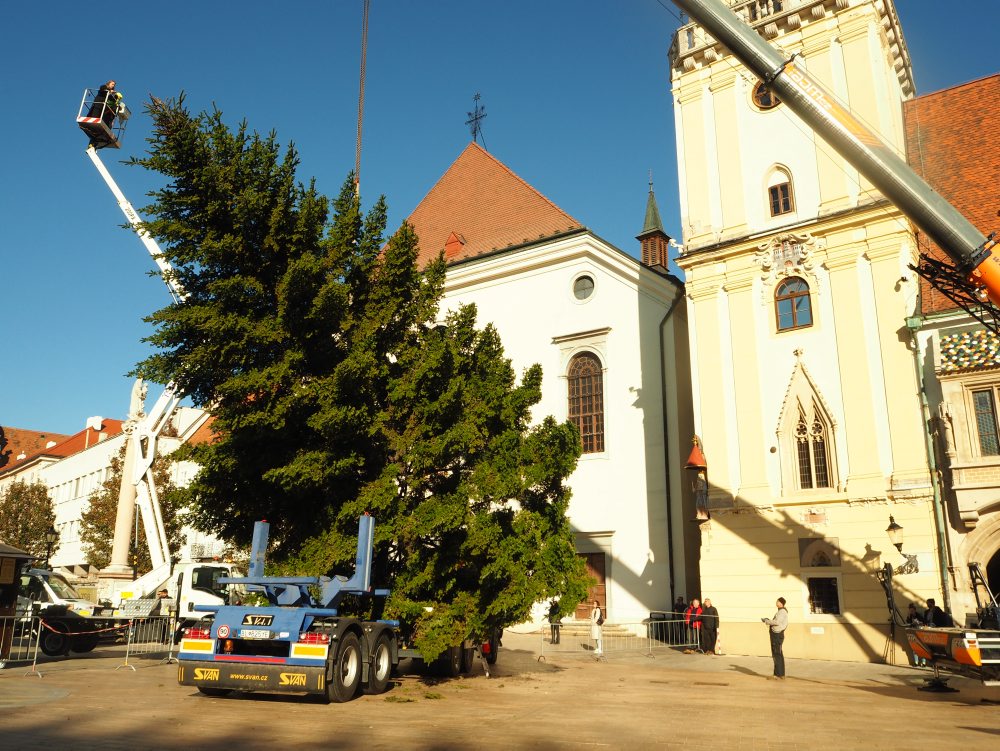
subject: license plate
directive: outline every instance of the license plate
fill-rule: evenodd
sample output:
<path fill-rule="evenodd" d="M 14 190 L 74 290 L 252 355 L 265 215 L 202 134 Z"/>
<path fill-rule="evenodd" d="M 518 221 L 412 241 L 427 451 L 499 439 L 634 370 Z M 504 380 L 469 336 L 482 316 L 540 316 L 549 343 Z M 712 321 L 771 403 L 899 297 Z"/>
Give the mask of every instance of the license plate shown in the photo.
<path fill-rule="evenodd" d="M 249 639 L 271 639 L 271 631 L 264 629 L 240 629 L 240 638 Z"/>

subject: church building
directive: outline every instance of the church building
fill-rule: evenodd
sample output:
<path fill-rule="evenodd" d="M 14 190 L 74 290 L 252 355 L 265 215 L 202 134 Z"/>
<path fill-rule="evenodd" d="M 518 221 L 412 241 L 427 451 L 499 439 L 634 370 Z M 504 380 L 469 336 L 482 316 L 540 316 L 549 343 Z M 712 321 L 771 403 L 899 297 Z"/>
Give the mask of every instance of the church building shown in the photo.
<path fill-rule="evenodd" d="M 442 310 L 474 302 L 480 326 L 492 322 L 517 373 L 537 362 L 543 369 L 543 395 L 534 415 L 572 421 L 580 428 L 583 455 L 569 480 L 572 490 L 569 514 L 579 552 L 597 583 L 589 598 L 599 600 L 613 623 L 638 623 L 655 610 L 669 610 L 675 594 L 694 595 L 697 585 L 697 541 L 690 479 L 682 475 L 692 433 L 687 342 L 688 323 L 682 284 L 666 270 L 669 238 L 663 231 L 651 185 L 642 233 L 642 262 L 606 242 L 531 187 L 491 154 L 472 141 L 410 215 L 424 263 L 443 251 L 448 265 Z M 587 619 L 591 605 L 583 602 L 576 616 Z"/>

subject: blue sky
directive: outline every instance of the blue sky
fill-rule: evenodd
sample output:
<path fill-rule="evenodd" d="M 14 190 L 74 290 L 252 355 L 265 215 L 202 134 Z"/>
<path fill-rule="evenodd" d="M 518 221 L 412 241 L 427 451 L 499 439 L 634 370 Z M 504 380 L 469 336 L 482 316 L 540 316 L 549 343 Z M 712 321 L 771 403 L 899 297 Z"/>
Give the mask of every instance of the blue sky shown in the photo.
<path fill-rule="evenodd" d="M 141 243 L 121 226 L 124 217 L 84 152 L 86 141 L 73 122 L 83 89 L 115 77 L 134 113 L 121 152 L 103 151 L 104 160 L 133 204 L 141 208 L 157 178 L 117 161 L 142 151 L 149 124 L 141 109 L 149 93 L 166 98 L 184 91 L 193 110 L 218 106 L 232 125 L 244 118 L 258 131 L 276 130 L 282 142 L 294 141 L 302 155 L 301 178 L 316 177 L 321 191 L 333 195 L 354 164 L 362 0 L 126 3 L 108 14 L 84 3 L 61 1 L 10 4 L 4 10 L 0 60 L 9 77 L 3 178 L 0 182 L 0 241 L 3 336 L 0 377 L 0 425 L 68 433 L 82 429 L 88 415 L 124 418 L 132 385 L 124 374 L 149 351 L 141 340 L 151 332 L 142 318 L 169 300 Z M 476 91 L 482 94 L 486 147 L 520 176 L 599 235 L 634 256 L 643 219 L 650 169 L 666 231 L 679 236 L 675 151 L 667 53 L 679 12 L 668 0 L 511 0 L 487 3 L 476 0 L 371 0 L 361 192 L 366 207 L 380 194 L 387 196 L 392 229 L 410 212 L 471 139 L 465 121 Z M 995 33 L 1000 24 L 1000 2 L 969 0 L 947 6 L 928 0 L 897 0 L 920 94 L 996 73 Z"/>

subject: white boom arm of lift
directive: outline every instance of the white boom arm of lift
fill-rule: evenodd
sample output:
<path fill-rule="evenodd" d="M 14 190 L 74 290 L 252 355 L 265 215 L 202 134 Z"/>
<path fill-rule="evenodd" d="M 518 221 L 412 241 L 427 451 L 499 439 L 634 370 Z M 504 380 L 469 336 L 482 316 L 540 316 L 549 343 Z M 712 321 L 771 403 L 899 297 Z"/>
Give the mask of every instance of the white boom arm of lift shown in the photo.
<path fill-rule="evenodd" d="M 136 502 L 140 510 L 153 568 L 150 572 L 132 583 L 131 589 L 137 593 L 148 592 L 171 576 L 171 554 L 151 466 L 156 456 L 157 439 L 170 420 L 181 398 L 176 384 L 170 382 L 152 408 L 142 417 L 129 437 L 132 444 L 133 467 L 123 469 L 123 482 L 130 481 L 136 488 Z M 85 151 L 117 200 L 119 206 L 158 267 L 173 299 L 179 302 L 187 296 L 173 277 L 173 270 L 155 241 L 142 226 L 140 218 L 100 159 L 95 148 L 91 146 Z"/>

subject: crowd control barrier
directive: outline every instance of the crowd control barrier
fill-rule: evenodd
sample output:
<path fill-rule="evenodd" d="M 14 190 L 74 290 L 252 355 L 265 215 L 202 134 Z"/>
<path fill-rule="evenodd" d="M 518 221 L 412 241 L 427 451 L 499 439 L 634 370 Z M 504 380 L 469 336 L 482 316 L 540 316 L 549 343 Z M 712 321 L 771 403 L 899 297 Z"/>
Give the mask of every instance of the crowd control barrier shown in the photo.
<path fill-rule="evenodd" d="M 40 627 L 40 619 L 36 616 L 22 616 L 0 616 L 0 670 L 17 665 L 31 665 L 27 675 L 40 675 L 36 669 Z"/>
<path fill-rule="evenodd" d="M 172 663 L 177 661 L 173 654 L 174 648 L 174 635 L 176 628 L 176 618 L 171 615 L 166 615 L 133 619 L 128 622 L 125 661 L 115 669 L 128 668 L 134 671 L 135 667 L 129 662 L 136 657 L 160 657 L 162 663 Z"/>

